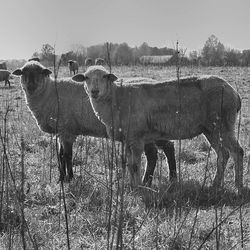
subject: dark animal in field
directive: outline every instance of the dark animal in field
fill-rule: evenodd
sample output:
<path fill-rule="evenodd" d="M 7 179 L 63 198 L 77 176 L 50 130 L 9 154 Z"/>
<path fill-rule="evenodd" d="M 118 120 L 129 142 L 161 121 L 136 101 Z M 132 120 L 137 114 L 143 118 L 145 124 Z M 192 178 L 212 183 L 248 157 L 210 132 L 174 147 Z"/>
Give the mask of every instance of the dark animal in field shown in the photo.
<path fill-rule="evenodd" d="M 52 134 L 58 134 L 59 140 L 60 152 L 59 156 L 61 164 L 60 175 L 60 180 L 69 180 L 73 178 L 72 163 L 72 147 L 74 142 L 78 135 L 85 135 L 104 138 L 107 137 L 106 128 L 98 119 L 95 115 L 88 97 L 83 85 L 71 80 L 71 78 L 63 78 L 55 80 L 50 77 L 51 71 L 38 62 L 30 61 L 25 64 L 22 68 L 15 70 L 12 74 L 17 76 L 21 76 L 21 82 L 22 88 L 25 94 L 27 104 L 39 127 L 43 131 Z M 150 183 L 155 167 L 157 156 L 157 151 L 155 143 L 150 143 L 145 145 L 145 152 L 148 163 L 145 178 L 145 182 Z M 174 150 L 174 146 L 172 142 L 164 143 L 158 141 L 160 147 L 161 145 L 168 158 L 171 178 L 176 178 L 176 168 Z"/>
<path fill-rule="evenodd" d="M 73 76 L 74 75 L 77 73 L 78 73 L 79 66 L 77 61 L 69 60 L 68 62 L 70 74 L 71 76 L 73 72 Z"/>
<path fill-rule="evenodd" d="M 0 69 L 0 82 L 3 81 L 5 81 L 5 86 L 8 84 L 10 88 L 10 83 L 9 79 L 11 72 L 7 71 L 9 70 L 4 69 Z"/>
<path fill-rule="evenodd" d="M 0 69 L 4 69 L 7 70 L 7 66 L 6 62 L 0 62 Z"/>
<path fill-rule="evenodd" d="M 141 156 L 145 144 L 159 140 L 170 140 L 187 139 L 192 138 L 200 134 L 204 134 L 217 154 L 218 160 L 217 169 L 213 184 L 216 188 L 222 184 L 224 177 L 224 170 L 228 160 L 230 153 L 233 158 L 235 165 L 235 183 L 239 191 L 243 188 L 243 150 L 238 141 L 235 132 L 235 126 L 237 115 L 241 107 L 241 100 L 239 94 L 233 89 L 231 85 L 221 78 L 216 76 L 205 76 L 181 78 L 179 82 L 172 80 L 150 84 L 133 84 L 126 86 L 120 86 L 114 83 L 118 79 L 114 74 L 110 74 L 103 66 L 93 66 L 88 68 L 84 74 L 79 74 L 73 77 L 74 81 L 84 82 L 94 110 L 96 115 L 106 126 L 109 136 L 113 135 L 115 139 L 121 136 L 121 132 L 128 151 L 129 162 L 128 162 L 132 187 L 137 187 L 141 184 L 140 173 Z"/>

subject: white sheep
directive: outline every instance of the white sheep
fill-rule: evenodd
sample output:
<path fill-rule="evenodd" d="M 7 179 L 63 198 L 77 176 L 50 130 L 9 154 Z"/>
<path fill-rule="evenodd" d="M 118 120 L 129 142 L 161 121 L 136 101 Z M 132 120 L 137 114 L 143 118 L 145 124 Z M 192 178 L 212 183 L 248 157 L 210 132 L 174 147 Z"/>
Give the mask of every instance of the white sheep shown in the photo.
<path fill-rule="evenodd" d="M 8 83 L 10 88 L 10 84 L 9 77 L 11 73 L 12 72 L 7 71 L 9 70 L 4 69 L 0 69 L 0 82 L 3 81 L 5 81 L 5 87 Z"/>
<path fill-rule="evenodd" d="M 38 57 L 33 57 L 27 60 L 30 61 L 35 61 L 40 62 L 40 58 Z"/>
<path fill-rule="evenodd" d="M 240 192 L 243 186 L 243 150 L 236 139 L 235 130 L 235 126 L 237 115 L 241 107 L 241 100 L 239 94 L 224 80 L 215 76 L 208 76 L 192 77 L 180 79 L 179 84 L 176 80 L 161 82 L 154 84 L 140 84 L 125 86 L 119 86 L 113 82 L 118 78 L 114 74 L 110 74 L 103 66 L 92 66 L 83 74 L 79 74 L 73 77 L 73 80 L 80 82 L 85 81 L 85 86 L 95 112 L 97 116 L 106 126 L 108 134 L 113 135 L 115 139 L 120 135 L 121 131 L 129 153 L 129 167 L 132 187 L 137 187 L 141 184 L 140 173 L 140 169 L 141 155 L 143 150 L 144 144 L 161 139 L 170 140 L 175 139 L 185 139 L 192 138 L 203 133 L 211 144 L 217 154 L 218 159 L 216 175 L 213 184 L 216 188 L 222 184 L 224 176 L 224 170 L 229 157 L 229 152 L 232 156 L 235 164 L 235 183 Z"/>
<path fill-rule="evenodd" d="M 21 80 L 22 88 L 25 94 L 27 104 L 37 123 L 42 131 L 52 134 L 58 134 L 60 146 L 60 160 L 61 164 L 60 175 L 60 180 L 69 180 L 73 178 L 72 163 L 72 147 L 75 140 L 78 135 L 86 135 L 98 137 L 107 137 L 105 126 L 98 120 L 94 113 L 88 97 L 82 84 L 77 83 L 68 78 L 59 79 L 56 81 L 50 77 L 51 71 L 38 62 L 34 61 L 29 61 L 21 68 L 15 70 L 12 74 L 17 76 L 21 76 Z M 148 163 L 146 173 L 144 179 L 145 183 L 151 183 L 151 177 L 155 167 L 157 155 L 157 151 L 154 143 L 145 145 L 145 151 Z M 167 142 L 162 145 L 162 141 L 159 141 L 159 146 L 162 146 L 169 160 L 170 178 L 176 178 L 176 169 L 173 143 Z"/>
<path fill-rule="evenodd" d="M 92 58 L 86 58 L 85 61 L 85 66 L 87 67 L 93 65 L 93 61 Z"/>
<path fill-rule="evenodd" d="M 75 74 L 79 72 L 78 71 L 79 66 L 77 61 L 69 60 L 68 62 L 70 74 L 71 76 L 72 72 L 74 76 Z"/>
<path fill-rule="evenodd" d="M 105 60 L 102 58 L 96 58 L 95 61 L 95 65 L 105 65 Z"/>

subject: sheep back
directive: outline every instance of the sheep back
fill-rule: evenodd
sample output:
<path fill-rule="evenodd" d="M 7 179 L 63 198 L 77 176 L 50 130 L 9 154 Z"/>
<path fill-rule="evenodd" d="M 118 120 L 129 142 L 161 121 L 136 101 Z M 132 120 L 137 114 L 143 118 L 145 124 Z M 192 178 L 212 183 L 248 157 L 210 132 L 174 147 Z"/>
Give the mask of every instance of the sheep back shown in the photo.
<path fill-rule="evenodd" d="M 203 76 L 199 77 L 185 78 L 181 79 L 179 85 L 176 80 L 150 84 L 134 84 L 122 87 L 114 86 L 113 93 L 113 114 L 110 111 L 110 103 L 106 103 L 106 107 L 103 103 L 98 104 L 92 99 L 93 106 L 99 118 L 107 127 L 112 128 L 111 120 L 113 115 L 114 122 L 115 135 L 120 135 L 119 129 L 121 125 L 125 137 L 129 137 L 126 133 L 128 127 L 133 128 L 133 138 L 138 132 L 138 137 L 148 134 L 150 138 L 153 133 L 155 139 L 160 139 L 163 133 L 166 139 L 177 139 L 180 137 L 183 139 L 191 138 L 201 133 L 203 128 L 206 126 L 212 127 L 217 118 L 216 117 L 222 107 L 222 118 L 228 126 L 232 126 L 230 119 L 227 122 L 227 117 L 233 116 L 240 109 L 241 103 L 239 95 L 225 80 L 215 76 Z M 223 102 L 223 107 L 220 106 Z"/>

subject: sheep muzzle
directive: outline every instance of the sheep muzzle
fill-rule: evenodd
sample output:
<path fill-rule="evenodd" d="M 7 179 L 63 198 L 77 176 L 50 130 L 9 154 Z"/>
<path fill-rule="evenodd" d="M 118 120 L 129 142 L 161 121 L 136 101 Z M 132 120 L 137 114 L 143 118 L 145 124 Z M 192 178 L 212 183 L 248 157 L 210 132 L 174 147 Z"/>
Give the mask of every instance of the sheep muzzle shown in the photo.
<path fill-rule="evenodd" d="M 99 90 L 97 89 L 92 89 L 91 92 L 91 97 L 95 99 L 97 99 L 99 95 Z"/>

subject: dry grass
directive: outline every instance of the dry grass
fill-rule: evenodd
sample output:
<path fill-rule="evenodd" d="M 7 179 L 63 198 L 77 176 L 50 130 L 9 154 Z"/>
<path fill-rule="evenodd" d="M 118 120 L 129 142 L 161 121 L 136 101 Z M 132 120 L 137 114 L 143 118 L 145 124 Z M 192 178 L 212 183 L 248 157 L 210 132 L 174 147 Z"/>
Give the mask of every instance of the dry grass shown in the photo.
<path fill-rule="evenodd" d="M 125 178 L 125 192 L 122 194 L 122 172 L 120 166 L 120 153 L 116 152 L 114 163 L 110 164 L 111 159 L 110 154 L 111 150 L 110 141 L 100 139 L 79 137 L 74 147 L 75 180 L 69 184 L 65 184 L 65 194 L 69 224 L 70 249 L 106 249 L 112 245 L 116 247 L 119 223 L 122 222 L 122 240 L 124 249 L 200 249 L 240 249 L 242 244 L 246 250 L 250 247 L 250 171 L 247 167 L 247 157 L 244 158 L 244 182 L 245 188 L 242 197 L 237 196 L 234 184 L 234 178 L 232 160 L 225 171 L 225 184 L 223 190 L 214 190 L 210 188 L 216 167 L 216 156 L 212 151 L 209 155 L 209 146 L 204 137 L 200 136 L 191 140 L 182 141 L 182 151 L 180 155 L 182 182 L 172 184 L 168 182 L 168 169 L 164 155 L 159 151 L 159 159 L 151 190 L 144 188 L 136 192 L 130 192 L 127 178 Z M 1 134 L 0 153 L 6 145 L 6 154 L 1 153 L 0 160 L 0 195 L 1 199 L 0 244 L 0 249 L 23 249 L 21 234 L 21 201 L 24 200 L 25 230 L 25 240 L 27 249 L 67 249 L 67 242 L 65 232 L 65 220 L 60 187 L 57 183 L 58 173 L 55 139 L 39 130 L 24 101 L 24 97 L 17 79 L 12 79 L 13 83 L 10 89 L 0 85 L 0 124 Z M 240 134 L 240 141 L 245 152 L 250 152 L 250 68 L 183 68 L 180 75 L 205 74 L 212 74 L 224 77 L 232 86 L 237 88 L 243 99 L 242 104 Z M 175 68 L 155 67 L 121 67 L 112 69 L 120 77 L 134 77 L 138 76 L 151 77 L 158 80 L 176 76 Z M 23 196 L 21 190 L 21 135 L 24 139 L 24 163 L 25 171 Z M 59 76 L 69 75 L 68 68 L 60 68 Z M 121 200 L 123 195 L 122 218 L 120 222 Z M 112 183 L 109 178 L 111 170 L 113 174 Z M 178 146 L 176 141 L 176 156 L 178 156 Z M 113 191 L 111 197 L 110 187 Z"/>

